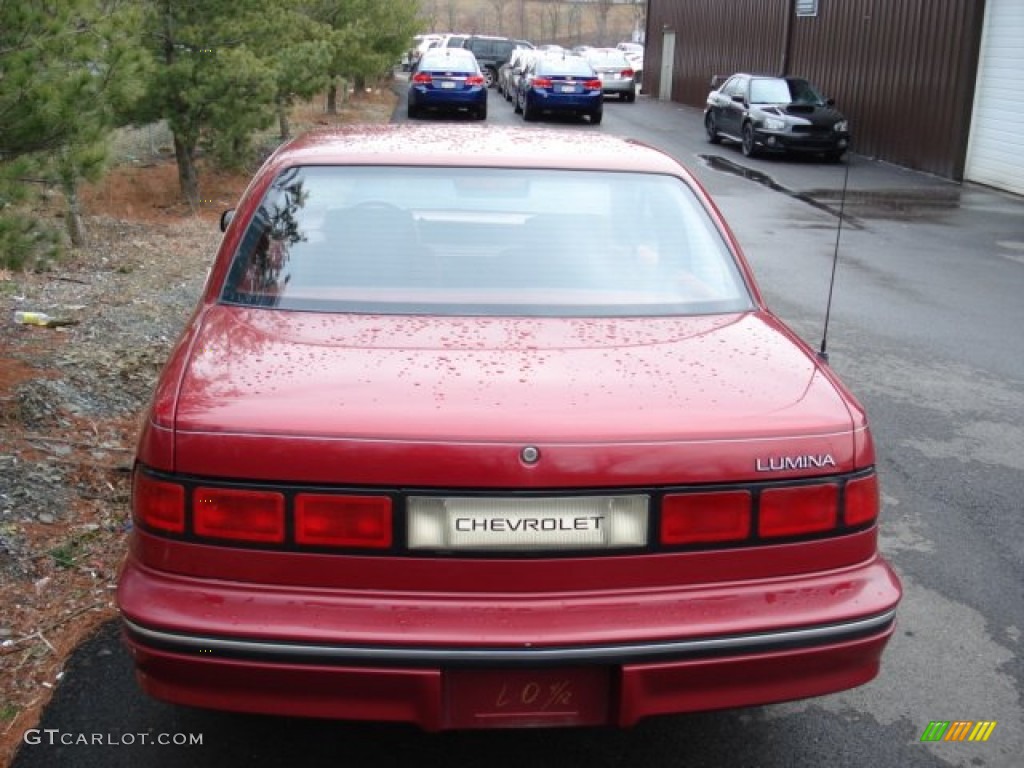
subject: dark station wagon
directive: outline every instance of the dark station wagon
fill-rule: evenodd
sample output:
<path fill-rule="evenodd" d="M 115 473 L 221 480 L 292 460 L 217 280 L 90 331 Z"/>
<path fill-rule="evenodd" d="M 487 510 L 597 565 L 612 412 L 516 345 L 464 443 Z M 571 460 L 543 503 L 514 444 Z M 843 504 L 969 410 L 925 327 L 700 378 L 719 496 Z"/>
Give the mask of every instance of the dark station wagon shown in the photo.
<path fill-rule="evenodd" d="M 117 599 L 140 685 L 154 697 L 186 705 L 272 714 L 408 722 L 429 730 L 538 726 L 631 725 L 648 716 L 743 706 L 816 696 L 857 686 L 875 678 L 896 617 L 901 585 L 878 551 L 879 485 L 868 418 L 832 370 L 767 308 L 736 242 L 707 193 L 677 161 L 647 146 L 609 136 L 463 125 L 351 127 L 303 136 L 277 151 L 256 175 L 227 227 L 200 302 L 162 372 L 138 445 L 133 477 L 133 530 Z"/>

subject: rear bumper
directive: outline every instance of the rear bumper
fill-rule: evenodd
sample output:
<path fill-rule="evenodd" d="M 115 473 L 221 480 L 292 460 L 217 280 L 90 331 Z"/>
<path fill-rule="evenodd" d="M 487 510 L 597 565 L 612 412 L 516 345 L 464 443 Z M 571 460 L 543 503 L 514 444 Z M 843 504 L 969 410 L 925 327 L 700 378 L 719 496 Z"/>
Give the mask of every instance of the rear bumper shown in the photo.
<path fill-rule="evenodd" d="M 485 106 L 487 102 L 487 89 L 481 86 L 467 90 L 461 91 L 456 90 L 446 91 L 417 88 L 410 89 L 409 96 L 410 103 L 420 108 L 453 109 L 476 108 Z"/>
<path fill-rule="evenodd" d="M 170 575 L 145 568 L 129 558 L 123 571 L 119 595 L 127 643 L 132 652 L 142 688 L 154 697 L 186 705 L 237 711 L 346 719 L 412 722 L 427 730 L 534 725 L 631 725 L 646 716 L 763 704 L 826 694 L 860 685 L 877 675 L 881 654 L 892 632 L 900 583 L 883 560 L 876 559 L 823 575 L 675 590 L 657 590 L 653 595 L 590 593 L 538 599 L 504 596 L 349 594 L 340 591 L 245 585 Z M 564 678 L 579 686 L 580 711 L 489 711 L 510 691 L 555 690 Z"/>
<path fill-rule="evenodd" d="M 561 94 L 553 95 L 543 90 L 532 89 L 527 95 L 528 103 L 536 109 L 547 112 L 565 112 L 588 113 L 601 109 L 603 102 L 603 94 L 600 90 L 581 94 Z"/>
<path fill-rule="evenodd" d="M 602 93 L 607 96 L 635 93 L 636 87 L 636 82 L 634 78 L 626 79 L 614 79 L 608 78 L 602 80 Z"/>
<path fill-rule="evenodd" d="M 531 713 L 491 711 L 506 691 L 530 691 L 530 685 L 516 668 L 494 662 L 475 673 L 495 692 L 476 692 L 487 703 L 474 714 L 452 702 L 457 675 L 467 675 L 465 668 L 432 664 L 413 666 L 301 663 L 265 658 L 233 658 L 212 647 L 208 653 L 160 648 L 160 641 L 128 623 L 125 634 L 136 664 L 138 680 L 148 695 L 179 704 L 232 711 L 356 720 L 411 722 L 426 730 L 477 727 L 596 725 L 630 726 L 649 716 L 748 706 L 817 696 L 854 687 L 870 681 L 878 672 L 881 654 L 893 630 L 892 615 L 878 617 L 875 631 L 836 642 L 756 653 L 737 653 L 671 660 L 599 665 L 597 672 L 605 690 L 595 706 L 583 701 L 579 711 L 544 711 L 544 700 Z M 576 666 L 550 668 L 537 663 L 537 689 L 549 691 Z M 497 682 L 504 673 L 510 676 L 509 687 Z"/>

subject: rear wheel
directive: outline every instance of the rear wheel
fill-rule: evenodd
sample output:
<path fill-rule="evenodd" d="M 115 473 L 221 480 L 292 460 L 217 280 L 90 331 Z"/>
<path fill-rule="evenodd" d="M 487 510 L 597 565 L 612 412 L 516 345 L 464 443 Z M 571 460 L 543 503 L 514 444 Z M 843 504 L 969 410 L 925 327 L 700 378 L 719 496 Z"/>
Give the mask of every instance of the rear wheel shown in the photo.
<path fill-rule="evenodd" d="M 590 114 L 590 123 L 594 125 L 600 125 L 602 121 L 603 114 L 603 110 L 596 110 Z"/>
<path fill-rule="evenodd" d="M 833 151 L 825 153 L 825 160 L 830 163 L 838 163 L 842 161 L 845 151 Z"/>
<path fill-rule="evenodd" d="M 714 144 L 719 144 L 721 139 L 717 131 L 717 125 L 715 117 L 712 112 L 708 112 L 705 117 L 705 127 L 709 143 Z"/>
<path fill-rule="evenodd" d="M 529 98 L 525 98 L 522 107 L 523 116 L 525 121 L 533 122 L 539 119 L 539 111 L 530 105 Z"/>
<path fill-rule="evenodd" d="M 744 124 L 742 131 L 742 141 L 741 146 L 744 156 L 749 157 L 754 157 L 757 152 L 753 128 L 751 123 L 748 122 Z"/>
<path fill-rule="evenodd" d="M 628 103 L 632 103 L 635 102 L 636 96 L 635 90 L 634 90 L 627 93 L 623 94 L 622 98 Z"/>
<path fill-rule="evenodd" d="M 475 110 L 475 115 L 476 119 L 481 120 L 485 120 L 487 116 L 487 106 L 483 105 Z"/>
<path fill-rule="evenodd" d="M 483 70 L 483 75 L 485 79 L 486 86 L 489 88 L 493 87 L 496 83 L 497 79 L 497 74 L 495 70 L 489 67 L 485 67 Z"/>
<path fill-rule="evenodd" d="M 521 114 L 523 110 L 522 105 L 518 96 L 513 100 L 514 114 Z"/>
<path fill-rule="evenodd" d="M 415 119 L 419 117 L 419 110 L 416 106 L 411 103 L 407 104 L 407 117 L 410 119 Z"/>

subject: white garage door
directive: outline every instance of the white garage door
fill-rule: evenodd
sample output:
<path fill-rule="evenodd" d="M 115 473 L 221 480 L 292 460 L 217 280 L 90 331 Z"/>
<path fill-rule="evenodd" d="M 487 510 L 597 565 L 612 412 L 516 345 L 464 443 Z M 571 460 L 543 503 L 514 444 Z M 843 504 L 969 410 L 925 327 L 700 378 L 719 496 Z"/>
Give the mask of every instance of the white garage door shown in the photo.
<path fill-rule="evenodd" d="M 1020 0 L 987 0 L 972 123 L 966 162 L 965 179 L 1024 195 L 1024 100 L 1024 2 Z"/>

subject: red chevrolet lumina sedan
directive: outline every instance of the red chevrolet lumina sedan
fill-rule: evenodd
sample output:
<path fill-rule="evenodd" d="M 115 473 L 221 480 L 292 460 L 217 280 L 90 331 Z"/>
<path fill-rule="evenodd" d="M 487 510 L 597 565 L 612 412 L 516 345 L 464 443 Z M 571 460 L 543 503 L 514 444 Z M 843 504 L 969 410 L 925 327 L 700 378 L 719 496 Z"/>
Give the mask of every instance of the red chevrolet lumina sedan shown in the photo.
<path fill-rule="evenodd" d="M 815 696 L 860 685 L 876 676 L 902 590 L 877 548 L 878 480 L 865 412 L 830 369 L 765 306 L 746 263 L 715 206 L 688 172 L 667 155 L 637 143 L 586 133 L 447 125 L 358 127 L 308 135 L 281 148 L 259 171 L 231 218 L 197 309 L 162 373 L 139 443 L 133 481 L 134 528 L 117 595 L 140 684 L 152 696 L 186 705 L 240 711 L 416 723 L 426 729 L 633 724 L 646 716 L 751 705 Z"/>

